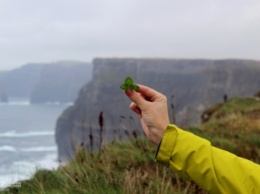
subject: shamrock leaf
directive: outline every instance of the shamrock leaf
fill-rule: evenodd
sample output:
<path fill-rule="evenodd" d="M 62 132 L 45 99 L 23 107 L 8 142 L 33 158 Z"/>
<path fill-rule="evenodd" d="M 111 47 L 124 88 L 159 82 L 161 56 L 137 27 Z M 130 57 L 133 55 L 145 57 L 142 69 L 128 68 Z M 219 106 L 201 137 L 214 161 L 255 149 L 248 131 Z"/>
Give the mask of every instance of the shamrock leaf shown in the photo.
<path fill-rule="evenodd" d="M 119 87 L 124 90 L 126 90 L 130 88 L 125 84 L 123 84 Z"/>
<path fill-rule="evenodd" d="M 132 90 L 138 90 L 139 88 L 137 85 L 133 84 L 130 86 L 131 91 Z"/>
<path fill-rule="evenodd" d="M 133 79 L 131 77 L 127 77 L 125 80 L 125 84 L 129 86 L 133 84 Z"/>
<path fill-rule="evenodd" d="M 139 89 L 138 85 L 134 84 L 133 79 L 130 77 L 126 77 L 124 84 L 123 84 L 119 87 L 123 90 L 127 90 L 130 89 L 131 90 L 135 90 L 135 91 Z"/>

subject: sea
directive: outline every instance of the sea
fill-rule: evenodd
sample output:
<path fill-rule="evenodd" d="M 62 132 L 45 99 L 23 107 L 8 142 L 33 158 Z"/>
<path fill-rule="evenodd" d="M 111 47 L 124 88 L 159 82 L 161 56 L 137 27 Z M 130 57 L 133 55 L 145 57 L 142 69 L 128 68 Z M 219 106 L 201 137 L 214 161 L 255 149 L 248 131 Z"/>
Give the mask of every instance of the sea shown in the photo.
<path fill-rule="evenodd" d="M 29 100 L 25 99 L 10 99 L 8 103 L 0 103 L 0 189 L 23 180 L 28 179 L 32 176 L 37 169 L 56 169 L 59 164 L 57 160 L 57 146 L 55 142 L 55 127 L 57 119 L 66 108 L 73 103 L 62 104 L 58 103 L 34 104 L 30 104 Z"/>

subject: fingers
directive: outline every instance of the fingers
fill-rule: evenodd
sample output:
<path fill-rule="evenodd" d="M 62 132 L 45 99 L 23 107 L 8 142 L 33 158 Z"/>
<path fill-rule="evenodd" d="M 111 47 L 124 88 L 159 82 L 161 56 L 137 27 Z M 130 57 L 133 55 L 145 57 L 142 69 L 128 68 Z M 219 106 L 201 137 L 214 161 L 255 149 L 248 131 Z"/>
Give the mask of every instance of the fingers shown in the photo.
<path fill-rule="evenodd" d="M 149 99 L 149 101 L 154 102 L 152 101 L 156 101 L 157 98 L 161 96 L 161 93 L 160 93 L 153 89 L 149 87 L 142 85 L 138 84 L 139 88 L 137 92 L 142 94 L 142 97 L 143 95 L 145 99 Z"/>
<path fill-rule="evenodd" d="M 140 114 L 141 114 L 141 110 L 140 109 L 136 104 L 132 102 L 130 105 L 131 111 L 132 109 L 135 113 Z"/>
<path fill-rule="evenodd" d="M 148 101 L 153 102 L 162 97 L 162 94 L 153 89 L 143 85 L 138 84 L 139 88 L 137 91 L 128 90 L 125 92 L 128 97 L 138 106 L 142 109 L 143 105 Z"/>
<path fill-rule="evenodd" d="M 128 97 L 141 109 L 146 105 L 146 101 L 143 96 L 139 93 L 135 91 L 129 90 L 128 90 L 125 92 Z"/>
<path fill-rule="evenodd" d="M 140 105 L 146 101 L 153 102 L 160 100 L 163 95 L 155 90 L 146 86 L 138 84 L 139 88 L 137 91 L 127 90 L 126 93 L 127 96 L 141 108 Z M 137 95 L 138 94 L 140 95 Z"/>

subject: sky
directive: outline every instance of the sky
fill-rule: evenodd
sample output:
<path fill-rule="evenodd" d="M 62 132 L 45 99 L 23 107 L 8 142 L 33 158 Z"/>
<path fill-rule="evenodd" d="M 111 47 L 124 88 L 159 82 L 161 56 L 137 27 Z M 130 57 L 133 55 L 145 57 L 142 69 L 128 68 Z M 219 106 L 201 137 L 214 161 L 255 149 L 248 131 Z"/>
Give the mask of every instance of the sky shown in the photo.
<path fill-rule="evenodd" d="M 96 57 L 132 57 L 186 58 L 198 58 L 215 59 L 232 58 L 260 60 L 260 0 L 254 0 L 128 0 L 4 0 L 0 0 L 0 70 L 6 70 L 16 68 L 27 63 L 40 63 L 45 62 L 49 63 L 61 60 L 76 60 L 89 62 Z"/>

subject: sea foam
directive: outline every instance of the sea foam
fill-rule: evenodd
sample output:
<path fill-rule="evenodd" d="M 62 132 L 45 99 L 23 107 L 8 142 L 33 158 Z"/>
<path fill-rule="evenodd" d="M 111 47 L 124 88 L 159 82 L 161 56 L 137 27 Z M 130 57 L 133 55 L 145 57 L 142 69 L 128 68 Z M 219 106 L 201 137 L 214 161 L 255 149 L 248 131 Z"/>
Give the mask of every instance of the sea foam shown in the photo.
<path fill-rule="evenodd" d="M 57 161 L 57 155 L 55 154 L 46 154 L 44 157 L 36 161 L 26 161 L 20 160 L 22 161 L 16 161 L 12 163 L 11 167 L 16 173 L 0 175 L 0 190 L 3 189 L 8 186 L 15 183 L 19 186 L 19 181 L 22 181 L 31 178 L 37 169 L 44 169 L 53 170 L 58 168 L 59 164 Z"/>
<path fill-rule="evenodd" d="M 10 152 L 14 152 L 17 150 L 13 147 L 8 145 L 3 145 L 5 146 L 0 146 L 0 151 L 6 151 Z"/>
<path fill-rule="evenodd" d="M 55 146 L 42 146 L 38 147 L 24 148 L 21 149 L 21 151 L 28 152 L 37 152 L 52 151 L 57 151 L 57 147 Z"/>
<path fill-rule="evenodd" d="M 25 137 L 40 136 L 53 136 L 55 134 L 54 131 L 31 131 L 23 133 L 18 133 L 15 131 L 7 131 L 9 132 L 0 133 L 0 137 Z"/>

